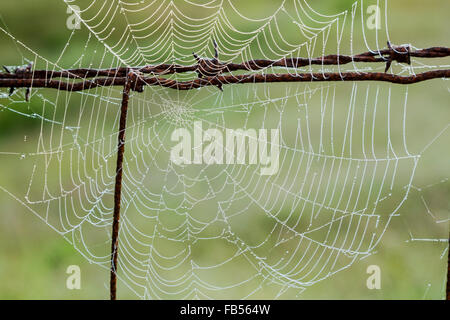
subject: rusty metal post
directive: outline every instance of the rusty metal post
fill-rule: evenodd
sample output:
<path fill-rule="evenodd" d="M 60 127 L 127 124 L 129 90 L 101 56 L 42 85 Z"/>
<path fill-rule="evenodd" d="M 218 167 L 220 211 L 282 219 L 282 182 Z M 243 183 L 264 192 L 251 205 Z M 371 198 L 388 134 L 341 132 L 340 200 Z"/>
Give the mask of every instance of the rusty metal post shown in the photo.
<path fill-rule="evenodd" d="M 120 120 L 119 124 L 118 143 L 117 157 L 116 174 L 114 198 L 114 207 L 112 231 L 111 256 L 110 285 L 110 300 L 116 300 L 117 276 L 118 244 L 119 246 L 118 240 L 120 217 L 121 195 L 122 182 L 123 164 L 125 141 L 126 122 L 129 98 L 131 87 L 134 82 L 135 75 L 131 71 L 127 76 L 123 91 Z"/>

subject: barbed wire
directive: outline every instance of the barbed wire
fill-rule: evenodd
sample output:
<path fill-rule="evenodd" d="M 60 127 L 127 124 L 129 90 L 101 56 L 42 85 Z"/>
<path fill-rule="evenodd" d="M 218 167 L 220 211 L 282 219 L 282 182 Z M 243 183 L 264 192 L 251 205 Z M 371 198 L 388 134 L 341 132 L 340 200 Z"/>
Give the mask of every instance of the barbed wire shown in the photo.
<path fill-rule="evenodd" d="M 434 47 L 412 51 L 410 46 L 392 46 L 388 41 L 388 48 L 379 51 L 367 52 L 351 56 L 341 55 L 328 55 L 317 58 L 306 58 L 296 57 L 277 60 L 250 60 L 239 64 L 235 63 L 221 63 L 216 56 L 211 59 L 199 58 L 194 54 L 197 60 L 197 65 L 184 66 L 176 64 L 164 64 L 139 67 L 125 67 L 106 69 L 88 69 L 84 68 L 59 71 L 39 70 L 32 70 L 30 65 L 23 68 L 18 68 L 12 72 L 5 66 L 6 72 L 0 73 L 0 87 L 10 88 L 10 95 L 17 88 L 49 88 L 67 91 L 80 91 L 92 89 L 101 86 L 124 86 L 127 80 L 127 75 L 131 70 L 137 74 L 134 90 L 142 93 L 144 85 L 159 86 L 180 90 L 190 90 L 212 85 L 222 89 L 222 85 L 252 83 L 338 81 L 379 81 L 400 84 L 411 84 L 437 78 L 450 78 L 450 69 L 436 70 L 405 76 L 391 74 L 387 72 L 393 62 L 411 64 L 411 57 L 424 58 L 440 58 L 450 56 L 450 48 L 444 47 Z M 295 69 L 315 65 L 343 65 L 351 63 L 381 63 L 386 63 L 385 72 L 310 72 L 298 73 L 236 74 L 223 75 L 235 71 L 256 71 L 272 67 L 280 67 L 288 69 Z M 164 75 L 181 73 L 194 72 L 198 73 L 198 78 L 187 81 L 182 81 L 160 77 Z M 61 80 L 65 78 L 73 81 Z"/>

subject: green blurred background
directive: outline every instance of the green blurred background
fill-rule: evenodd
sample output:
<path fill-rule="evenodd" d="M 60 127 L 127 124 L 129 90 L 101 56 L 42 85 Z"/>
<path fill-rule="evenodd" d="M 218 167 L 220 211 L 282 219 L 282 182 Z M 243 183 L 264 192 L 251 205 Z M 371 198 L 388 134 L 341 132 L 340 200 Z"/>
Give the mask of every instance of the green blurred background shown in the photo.
<path fill-rule="evenodd" d="M 410 241 L 412 231 L 414 238 L 431 238 L 442 239 L 448 237 L 448 223 L 436 223 L 421 200 L 426 198 L 429 209 L 436 216 L 448 219 L 450 204 L 450 184 L 446 179 L 449 175 L 449 142 L 450 134 L 447 130 L 427 148 L 421 159 L 413 184 L 422 190 L 414 190 L 400 211 L 400 217 L 393 220 L 376 253 L 345 270 L 307 289 L 299 298 L 311 299 L 442 299 L 445 295 L 447 242 Z M 109 272 L 85 260 L 71 245 L 25 208 L 0 191 L 0 299 L 108 299 Z M 0 24 L 18 39 L 50 61 L 56 61 L 71 32 L 65 26 L 67 17 L 66 6 L 63 1 L 47 0 L 0 1 Z M 419 47 L 438 46 L 448 46 L 450 1 L 444 0 L 398 0 L 389 2 L 390 35 L 396 42 L 413 44 Z M 414 92 L 410 91 L 408 127 L 414 136 L 409 135 L 416 153 L 421 150 L 446 127 L 450 119 L 448 86 L 438 79 L 414 87 Z M 22 121 L 6 112 L 0 114 L 0 151 L 13 149 L 16 142 L 24 140 L 24 130 L 32 130 L 28 121 Z M 368 290 L 365 284 L 367 265 L 383 263 L 382 290 Z M 5 159 L 0 170 L 0 184 L 10 187 L 23 182 L 12 169 L 15 161 Z M 66 285 L 66 268 L 70 265 L 80 265 L 82 272 L 82 290 L 67 290 Z M 3 38 L 6 43 L 0 43 L 0 64 L 11 65 L 22 63 L 15 47 Z M 353 1 L 338 0 L 334 1 L 317 1 L 315 9 L 329 14 L 350 8 Z M 271 10 L 268 1 L 245 1 L 250 10 L 257 3 L 258 11 Z M 119 283 L 119 298 L 134 298 L 134 294 Z M 69 55 L 76 56 L 83 52 L 84 41 L 79 43 L 80 52 L 73 51 Z"/>

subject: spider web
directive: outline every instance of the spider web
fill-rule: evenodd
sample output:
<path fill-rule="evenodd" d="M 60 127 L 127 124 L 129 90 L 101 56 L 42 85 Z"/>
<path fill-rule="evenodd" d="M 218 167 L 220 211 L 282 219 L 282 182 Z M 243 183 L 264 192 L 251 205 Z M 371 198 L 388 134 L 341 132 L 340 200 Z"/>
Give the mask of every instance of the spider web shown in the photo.
<path fill-rule="evenodd" d="M 413 187 L 413 179 L 421 154 L 408 151 L 406 124 L 409 86 L 356 83 L 247 84 L 224 86 L 224 92 L 212 87 L 182 92 L 154 86 L 146 88 L 143 94 L 133 93 L 130 102 L 126 135 L 119 244 L 118 277 L 139 297 L 148 299 L 187 298 L 297 298 L 306 288 L 330 277 L 373 253 Z M 214 1 L 119 1 L 77 0 L 64 3 L 81 8 L 73 13 L 80 19 L 82 28 L 73 31 L 58 59 L 50 62 L 2 28 L 3 36 L 20 48 L 24 63 L 32 61 L 35 69 L 61 70 L 85 67 L 98 68 L 131 67 L 164 63 L 195 64 L 192 51 L 206 58 L 214 55 L 213 41 L 217 42 L 220 62 L 240 62 L 253 59 L 312 58 L 332 53 L 348 55 L 383 49 L 390 40 L 387 24 L 387 10 L 384 1 L 371 1 L 381 9 L 379 28 L 367 29 L 367 3 L 360 0 L 338 14 L 321 14 L 313 8 L 311 1 L 293 0 L 272 3 L 273 12 L 246 12 L 241 2 L 232 0 Z M 27 147 L 21 152 L 1 152 L 3 156 L 19 158 L 24 184 L 22 194 L 11 193 L 5 185 L 0 187 L 67 239 L 91 262 L 109 269 L 118 126 L 122 88 L 100 87 L 84 92 L 75 93 L 33 88 L 30 103 L 24 103 L 24 92 L 18 91 L 9 98 L 5 91 L 1 101 L 2 109 L 39 122 L 39 130 L 26 136 Z M 192 130 L 199 120 L 206 129 L 278 129 L 280 133 L 279 171 L 271 176 L 260 176 L 261 165 L 176 165 L 170 161 L 171 133 L 180 126 Z M 351 64 L 339 66 L 310 66 L 297 69 L 270 67 L 254 73 L 305 72 L 384 71 L 384 65 Z M 393 65 L 395 74 L 409 75 L 434 66 L 413 59 L 411 66 Z M 195 72 L 164 76 L 176 80 L 195 80 Z M 84 43 L 83 55 L 73 57 L 71 51 L 78 47 Z"/>

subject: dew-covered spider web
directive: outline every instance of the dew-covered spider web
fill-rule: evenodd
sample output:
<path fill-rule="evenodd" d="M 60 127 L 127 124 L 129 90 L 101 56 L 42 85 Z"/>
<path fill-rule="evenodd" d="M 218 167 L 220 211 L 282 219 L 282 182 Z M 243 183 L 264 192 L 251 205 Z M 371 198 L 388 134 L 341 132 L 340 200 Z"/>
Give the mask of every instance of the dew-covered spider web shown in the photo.
<path fill-rule="evenodd" d="M 215 299 L 300 298 L 309 287 L 329 279 L 376 252 L 392 222 L 411 193 L 419 190 L 414 185 L 415 172 L 428 145 L 417 145 L 409 138 L 412 128 L 408 127 L 409 101 L 416 87 L 366 82 L 323 82 L 319 83 L 281 83 L 224 85 L 223 92 L 214 86 L 186 91 L 179 91 L 158 86 L 148 86 L 143 93 L 132 92 L 128 114 L 124 160 L 118 264 L 119 286 L 127 286 L 139 298 L 158 299 L 211 298 Z M 261 10 L 257 1 L 215 0 L 170 1 L 154 0 L 65 0 L 80 28 L 74 28 L 57 58 L 49 59 L 16 36 L 13 29 L 1 28 L 1 41 L 21 52 L 16 65 L 32 63 L 34 69 L 60 70 L 80 68 L 100 69 L 176 63 L 182 65 L 196 64 L 193 54 L 212 59 L 216 41 L 220 61 L 240 63 L 251 59 L 314 58 L 329 54 L 354 54 L 385 49 L 387 40 L 400 45 L 402 40 L 389 35 L 389 9 L 384 1 L 356 1 L 343 11 L 325 10 L 326 5 L 304 0 L 269 1 Z M 10 97 L 4 89 L 0 100 L 1 111 L 29 118 L 31 125 L 23 128 L 24 142 L 19 145 L 1 145 L 0 155 L 19 173 L 14 180 L 0 182 L 0 188 L 66 238 L 88 261 L 109 269 L 118 129 L 122 87 L 99 87 L 85 92 L 70 92 L 32 88 L 29 102 L 25 102 L 25 90 L 16 90 Z M 170 160 L 170 153 L 175 143 L 170 137 L 175 129 L 184 128 L 193 133 L 195 123 L 201 123 L 203 130 L 212 129 L 225 133 L 227 129 L 279 129 L 279 169 L 274 175 L 260 175 L 262 164 L 205 164 L 177 165 Z M 362 71 L 384 72 L 385 64 L 350 63 L 338 66 L 309 66 L 298 68 L 270 67 L 248 73 L 292 73 Z M 444 66 L 435 61 L 412 59 L 411 65 L 393 64 L 389 72 L 410 75 Z M 168 79 L 191 80 L 198 76 L 195 72 L 163 75 Z M 448 224 L 448 211 L 442 210 L 433 214 L 435 223 Z M 448 96 L 448 82 L 436 79 L 435 83 Z M 440 235 L 424 235 L 423 240 L 446 242 Z M 444 177 L 436 182 L 441 187 L 448 183 Z M 437 137 L 447 133 L 444 126 Z M 66 78 L 69 83 L 83 80 Z M 368 5 L 376 6 L 369 14 Z"/>

